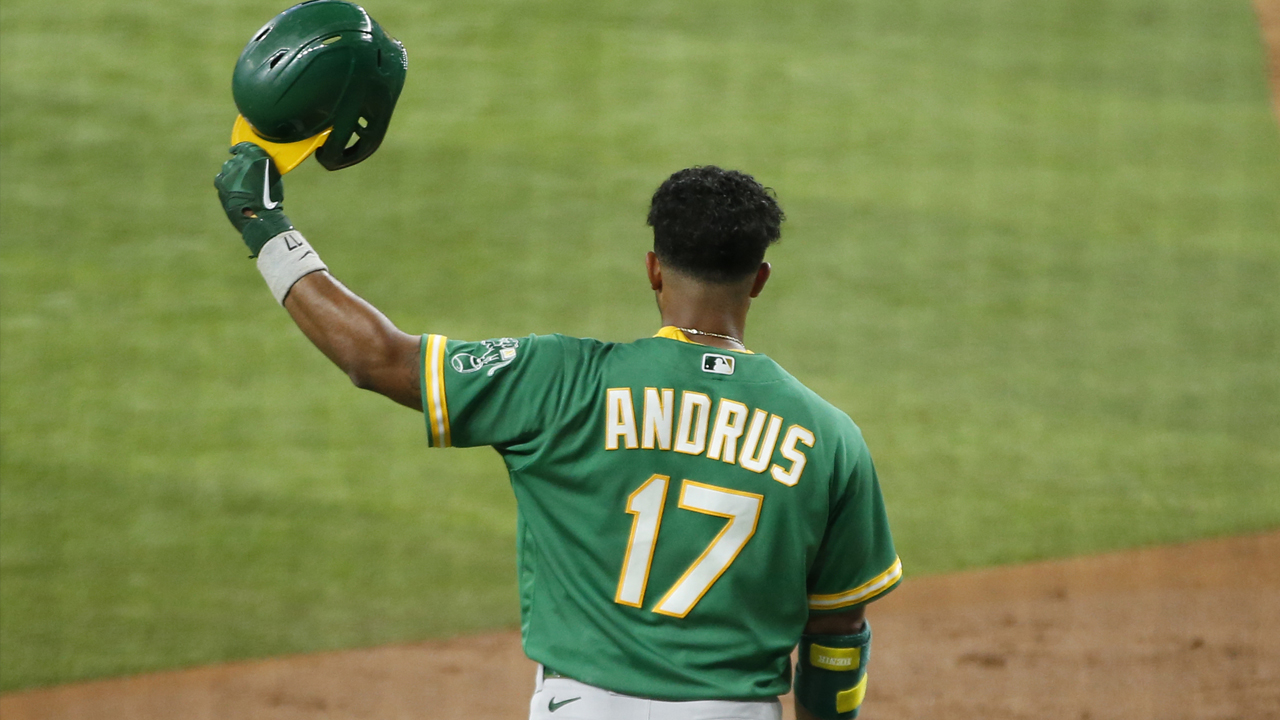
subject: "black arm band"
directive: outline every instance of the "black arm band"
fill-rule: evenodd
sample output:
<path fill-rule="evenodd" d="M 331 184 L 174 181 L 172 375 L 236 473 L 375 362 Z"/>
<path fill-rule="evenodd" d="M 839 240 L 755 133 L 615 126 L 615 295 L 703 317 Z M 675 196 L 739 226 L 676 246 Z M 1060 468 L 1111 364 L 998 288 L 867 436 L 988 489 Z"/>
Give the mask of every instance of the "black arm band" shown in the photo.
<path fill-rule="evenodd" d="M 871 636 L 870 625 L 865 620 L 862 631 L 851 635 L 802 635 L 795 677 L 795 696 L 798 702 L 814 716 L 823 720 L 849 720 L 857 717 L 866 689 Z"/>

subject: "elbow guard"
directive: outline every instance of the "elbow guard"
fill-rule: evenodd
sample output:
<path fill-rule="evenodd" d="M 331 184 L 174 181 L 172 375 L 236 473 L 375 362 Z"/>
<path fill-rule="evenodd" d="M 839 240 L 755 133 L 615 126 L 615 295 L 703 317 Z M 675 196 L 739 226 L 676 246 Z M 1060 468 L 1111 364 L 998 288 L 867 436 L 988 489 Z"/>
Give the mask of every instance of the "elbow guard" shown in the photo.
<path fill-rule="evenodd" d="M 802 635 L 795 677 L 795 696 L 798 702 L 814 716 L 823 720 L 849 720 L 856 717 L 865 695 L 871 636 L 869 623 L 864 621 L 862 632 L 850 635 Z"/>

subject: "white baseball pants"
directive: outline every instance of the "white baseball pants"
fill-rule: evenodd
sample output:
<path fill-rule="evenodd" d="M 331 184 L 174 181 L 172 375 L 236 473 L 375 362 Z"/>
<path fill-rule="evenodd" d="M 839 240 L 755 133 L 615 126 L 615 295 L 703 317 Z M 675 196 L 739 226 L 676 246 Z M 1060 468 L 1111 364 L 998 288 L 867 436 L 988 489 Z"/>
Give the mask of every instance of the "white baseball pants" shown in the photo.
<path fill-rule="evenodd" d="M 536 687 L 530 704 L 530 720 L 782 720 L 781 702 L 776 699 L 760 701 L 691 701 L 679 702 L 655 700 L 617 694 L 567 678 L 545 678 L 540 664 L 537 671 Z"/>

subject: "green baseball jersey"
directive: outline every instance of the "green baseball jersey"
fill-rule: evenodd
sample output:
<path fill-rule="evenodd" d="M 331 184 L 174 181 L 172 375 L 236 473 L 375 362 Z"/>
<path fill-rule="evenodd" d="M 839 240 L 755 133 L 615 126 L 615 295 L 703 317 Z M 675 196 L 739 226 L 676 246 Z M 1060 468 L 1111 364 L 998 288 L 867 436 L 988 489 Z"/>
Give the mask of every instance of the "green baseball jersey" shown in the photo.
<path fill-rule="evenodd" d="M 766 356 L 697 345 L 672 327 L 656 336 L 625 344 L 553 335 L 461 342 L 430 334 L 422 338 L 422 393 L 430 443 L 435 446 L 494 446 L 506 462 L 518 506 L 517 555 L 524 650 L 530 658 L 581 682 L 628 695 L 671 700 L 769 698 L 790 690 L 789 656 L 810 614 L 846 610 L 889 592 L 902 578 L 875 470 L 858 426 Z"/>

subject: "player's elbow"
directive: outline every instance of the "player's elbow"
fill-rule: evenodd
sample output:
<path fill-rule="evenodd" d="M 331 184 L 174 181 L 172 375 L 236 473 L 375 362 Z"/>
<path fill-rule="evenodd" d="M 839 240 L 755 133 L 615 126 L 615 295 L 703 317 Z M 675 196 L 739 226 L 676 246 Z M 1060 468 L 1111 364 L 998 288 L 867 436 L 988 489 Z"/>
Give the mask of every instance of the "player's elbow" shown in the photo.
<path fill-rule="evenodd" d="M 379 391 L 393 373 L 395 367 L 388 355 L 381 353 L 366 353 L 346 363 L 343 368 L 352 384 L 361 390 Z"/>
<path fill-rule="evenodd" d="M 333 361 L 347 376 L 353 385 L 361 389 L 374 389 L 379 375 L 384 373 L 390 353 L 382 339 L 374 336 L 364 336 L 338 345 L 330 356 Z"/>
<path fill-rule="evenodd" d="M 375 370 L 365 368 L 348 370 L 347 375 L 355 387 L 377 393 L 414 410 L 421 410 L 421 398 L 414 378 L 394 367 L 382 367 Z"/>
<path fill-rule="evenodd" d="M 363 346 L 360 352 L 354 353 L 341 366 L 351 382 L 357 388 L 378 393 L 411 407 L 416 407 L 418 391 L 417 376 L 415 372 L 417 365 L 417 342 L 412 336 L 398 334 L 377 342 L 371 341 Z"/>
<path fill-rule="evenodd" d="M 376 390 L 377 384 L 374 373 L 364 366 L 346 368 L 346 373 L 351 382 L 356 388 L 364 390 Z"/>

